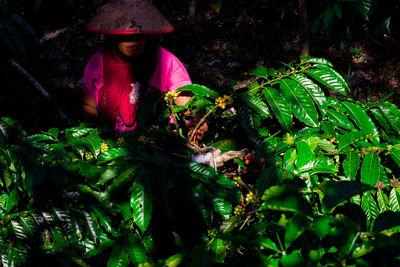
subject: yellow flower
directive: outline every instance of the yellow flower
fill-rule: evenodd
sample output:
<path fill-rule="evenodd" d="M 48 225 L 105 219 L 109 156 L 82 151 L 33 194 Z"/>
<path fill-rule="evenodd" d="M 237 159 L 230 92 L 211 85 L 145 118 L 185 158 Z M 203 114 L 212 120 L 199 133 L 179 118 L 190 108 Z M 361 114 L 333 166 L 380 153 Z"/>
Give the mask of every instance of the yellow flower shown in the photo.
<path fill-rule="evenodd" d="M 177 92 L 173 91 L 167 91 L 165 94 L 164 99 L 165 101 L 169 101 L 170 99 L 175 100 L 177 98 L 178 94 Z"/>
<path fill-rule="evenodd" d="M 231 104 L 232 100 L 232 98 L 230 96 L 226 95 L 222 96 L 224 97 L 220 97 L 216 98 L 215 103 L 215 104 L 223 109 L 225 109 L 227 105 Z"/>

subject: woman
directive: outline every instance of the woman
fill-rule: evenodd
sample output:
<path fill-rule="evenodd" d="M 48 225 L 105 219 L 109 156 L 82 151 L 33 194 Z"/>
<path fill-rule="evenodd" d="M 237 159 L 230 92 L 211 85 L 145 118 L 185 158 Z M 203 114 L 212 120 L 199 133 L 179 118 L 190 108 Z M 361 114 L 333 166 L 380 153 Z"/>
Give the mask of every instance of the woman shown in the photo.
<path fill-rule="evenodd" d="M 156 90 L 163 92 L 172 91 L 185 85 L 191 84 L 190 78 L 184 66 L 173 54 L 162 48 L 153 44 L 149 38 L 149 35 L 169 33 L 174 29 L 161 13 L 147 0 L 113 0 L 102 9 L 86 26 L 89 31 L 105 34 L 105 45 L 103 49 L 95 53 L 90 59 L 85 69 L 82 88 L 84 93 L 82 104 L 83 120 L 89 120 L 96 119 L 100 117 L 111 123 L 115 124 L 115 131 L 118 133 L 135 130 L 138 124 L 136 114 L 142 99 L 150 92 Z M 178 95 L 175 104 L 184 105 L 189 101 L 190 95 Z"/>

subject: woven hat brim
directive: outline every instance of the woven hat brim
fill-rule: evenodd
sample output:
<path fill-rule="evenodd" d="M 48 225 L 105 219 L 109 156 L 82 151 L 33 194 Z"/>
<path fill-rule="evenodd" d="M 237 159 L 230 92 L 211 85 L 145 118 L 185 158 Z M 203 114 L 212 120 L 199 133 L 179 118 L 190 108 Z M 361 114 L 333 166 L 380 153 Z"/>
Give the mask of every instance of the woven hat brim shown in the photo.
<path fill-rule="evenodd" d="M 114 0 L 104 6 L 100 12 L 92 18 L 90 22 L 86 25 L 86 29 L 93 32 L 105 34 L 161 34 L 168 33 L 174 30 L 174 28 L 162 14 L 158 11 L 156 7 L 147 0 Z"/>
<path fill-rule="evenodd" d="M 87 30 L 93 32 L 103 34 L 116 35 L 120 34 L 120 35 L 139 34 L 166 34 L 172 32 L 174 29 L 174 27 L 172 27 L 168 29 L 160 31 L 153 31 L 147 30 L 149 31 L 127 30 L 108 30 L 92 28 L 87 24 L 86 23 L 85 27 Z"/>

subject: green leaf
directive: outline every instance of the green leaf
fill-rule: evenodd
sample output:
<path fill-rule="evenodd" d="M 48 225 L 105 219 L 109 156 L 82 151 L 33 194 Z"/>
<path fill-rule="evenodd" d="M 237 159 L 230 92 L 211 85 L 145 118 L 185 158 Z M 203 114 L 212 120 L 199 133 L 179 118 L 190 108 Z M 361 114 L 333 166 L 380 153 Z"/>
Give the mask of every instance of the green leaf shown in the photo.
<path fill-rule="evenodd" d="M 332 109 L 328 109 L 326 114 L 330 122 L 339 127 L 341 127 L 348 130 L 354 130 L 356 129 L 352 122 L 350 121 L 346 115 L 341 112 Z"/>
<path fill-rule="evenodd" d="M 327 60 L 323 58 L 319 58 L 307 57 L 305 62 L 307 63 L 311 63 L 319 65 L 325 65 L 325 66 L 333 68 L 333 64 Z"/>
<path fill-rule="evenodd" d="M 348 146 L 353 145 L 357 145 L 360 141 L 365 140 L 373 136 L 373 134 L 367 133 L 369 132 L 362 130 L 364 131 L 355 131 L 341 135 L 340 134 L 337 138 L 338 146 L 339 151 Z"/>
<path fill-rule="evenodd" d="M 307 218 L 304 215 L 300 214 L 295 214 L 289 221 L 285 228 L 285 236 L 284 234 L 285 244 L 286 250 L 290 247 L 293 242 L 303 233 L 308 222 Z"/>
<path fill-rule="evenodd" d="M 28 237 L 27 233 L 25 232 L 24 228 L 19 222 L 12 220 L 10 225 L 14 236 L 18 239 L 22 241 L 27 239 Z"/>
<path fill-rule="evenodd" d="M 141 262 L 142 263 L 146 262 L 147 257 L 147 253 L 145 248 L 141 243 L 139 239 L 136 235 L 132 234 L 131 234 L 126 238 L 125 239 L 124 246 L 124 250 L 127 251 L 129 258 L 134 265 L 134 266 L 138 266 Z"/>
<path fill-rule="evenodd" d="M 399 167 L 400 167 L 400 149 L 399 149 L 396 147 L 392 147 L 390 150 L 390 155 L 392 159 L 396 162 Z"/>
<path fill-rule="evenodd" d="M 329 88 L 343 95 L 347 95 L 348 85 L 347 83 L 340 74 L 330 67 L 323 65 L 313 65 L 317 68 L 307 70 L 306 73 L 314 79 Z"/>
<path fill-rule="evenodd" d="M 389 200 L 391 211 L 400 212 L 400 193 L 398 189 L 397 188 L 393 188 L 390 193 Z"/>
<path fill-rule="evenodd" d="M 267 189 L 264 193 L 262 197 L 264 201 L 260 207 L 260 210 L 266 210 L 268 209 L 273 210 L 295 212 L 301 212 L 306 214 L 310 214 L 310 206 L 302 197 L 298 192 L 299 188 L 298 186 L 290 184 L 286 184 L 281 186 L 273 186 Z"/>
<path fill-rule="evenodd" d="M 383 128 L 387 133 L 389 133 L 393 132 L 393 131 L 387 120 L 384 116 L 382 111 L 379 109 L 370 109 L 371 113 L 373 114 L 375 118 L 378 122 Z"/>
<path fill-rule="evenodd" d="M 101 139 L 97 133 L 93 133 L 95 134 L 90 134 L 87 136 L 83 137 L 83 139 L 85 142 L 90 151 L 91 152 L 96 155 L 97 155 L 100 153 L 101 145 Z"/>
<path fill-rule="evenodd" d="M 262 116 L 265 117 L 271 117 L 271 113 L 269 109 L 267 104 L 265 103 L 258 97 L 247 95 L 243 95 L 242 98 L 247 105 Z"/>
<path fill-rule="evenodd" d="M 300 250 L 294 250 L 289 254 L 285 254 L 281 257 L 280 262 L 283 267 L 302 266 L 303 266 L 304 262 L 304 260 L 303 258 Z"/>
<path fill-rule="evenodd" d="M 179 266 L 182 261 L 184 257 L 184 254 L 180 253 L 173 255 L 166 259 L 164 265 L 167 267 L 175 267 Z"/>
<path fill-rule="evenodd" d="M 341 3 L 340 3 L 337 2 L 333 4 L 333 8 L 337 17 L 340 19 L 342 16 L 342 7 Z"/>
<path fill-rule="evenodd" d="M 187 85 L 179 88 L 175 91 L 177 92 L 184 91 L 189 91 L 193 93 L 193 94 L 197 96 L 197 95 L 206 97 L 217 98 L 219 95 L 219 93 L 210 89 L 205 86 L 196 84 L 190 84 L 192 85 Z"/>
<path fill-rule="evenodd" d="M 378 190 L 377 193 L 377 199 L 378 205 L 380 209 L 380 213 L 382 213 L 390 210 L 389 201 L 388 196 L 382 191 L 384 190 Z"/>
<path fill-rule="evenodd" d="M 28 136 L 26 139 L 32 142 L 36 142 L 49 141 L 54 141 L 54 140 L 53 136 L 52 136 L 45 134 L 36 134 L 34 135 Z"/>
<path fill-rule="evenodd" d="M 294 74 L 289 77 L 292 79 L 302 86 L 302 87 L 314 101 L 318 106 L 320 110 L 322 115 L 326 114 L 327 104 L 326 98 L 324 93 L 319 86 L 305 76 L 301 74 Z"/>
<path fill-rule="evenodd" d="M 219 238 L 217 238 L 211 243 L 210 248 L 212 252 L 213 250 L 215 257 L 215 262 L 218 263 L 224 263 L 224 260 L 226 256 L 226 251 L 227 243 L 226 241 Z"/>
<path fill-rule="evenodd" d="M 337 152 L 336 146 L 328 140 L 326 139 L 319 139 L 317 143 L 317 144 L 321 149 L 330 154 L 333 154 Z"/>
<path fill-rule="evenodd" d="M 118 243 L 114 246 L 109 259 L 107 263 L 107 267 L 121 267 L 128 266 L 130 262 L 129 261 L 128 255 L 126 251 L 124 250 L 122 244 L 120 243 Z"/>
<path fill-rule="evenodd" d="M 257 117 L 258 113 L 257 113 L 251 109 L 246 105 L 243 105 L 240 109 L 240 121 L 242 125 L 243 128 L 250 138 L 255 139 L 258 134 L 259 124 L 258 126 L 259 119 L 257 122 Z"/>
<path fill-rule="evenodd" d="M 379 133 L 374 123 L 370 117 L 367 114 L 360 106 L 353 103 L 347 102 L 342 102 L 342 104 L 346 109 L 351 119 L 363 130 L 367 132 L 375 135 L 379 135 Z M 380 140 L 378 136 L 373 136 L 372 140 L 375 145 L 379 145 Z"/>
<path fill-rule="evenodd" d="M 219 196 L 213 198 L 212 201 L 215 211 L 219 212 L 224 220 L 229 220 L 230 217 L 232 212 L 232 204 L 225 198 L 227 197 L 220 197 L 227 194 L 222 194 L 222 191 L 220 190 Z"/>
<path fill-rule="evenodd" d="M 114 178 L 111 184 L 107 187 L 106 192 L 105 199 L 108 199 L 113 196 L 115 192 L 116 192 L 125 186 L 128 181 L 134 177 L 137 171 L 137 167 L 135 166 L 134 166 L 123 171 L 118 177 Z"/>
<path fill-rule="evenodd" d="M 322 183 L 319 187 L 324 194 L 323 202 L 327 209 L 332 209 L 343 201 L 348 199 L 356 195 L 371 189 L 371 187 L 365 184 L 359 183 L 352 181 L 341 181 L 337 182 L 333 181 L 327 181 Z"/>
<path fill-rule="evenodd" d="M 374 223 L 373 231 L 375 232 L 379 232 L 398 226 L 400 226 L 400 212 L 396 212 L 388 211 L 378 215 Z"/>
<path fill-rule="evenodd" d="M 292 114 L 292 113 L 285 100 L 276 89 L 269 87 L 265 87 L 264 92 L 265 96 L 271 108 L 275 115 L 275 116 L 281 124 L 283 128 L 288 129 L 286 130 L 291 129 L 291 128 L 293 124 L 292 120 L 293 119 Z"/>
<path fill-rule="evenodd" d="M 263 78 L 268 79 L 268 74 L 267 70 L 264 66 L 258 65 L 259 66 L 255 66 L 257 67 L 251 71 L 250 74 L 251 75 Z"/>
<path fill-rule="evenodd" d="M 334 227 L 335 229 L 338 222 L 338 219 L 334 217 L 325 215 L 326 216 L 319 216 L 314 219 L 311 223 L 311 227 L 310 228 L 314 234 L 315 233 L 318 237 L 322 238 L 324 238 L 327 236 L 331 233 Z"/>
<path fill-rule="evenodd" d="M 298 142 L 296 147 L 297 149 L 297 153 L 296 164 L 295 162 L 298 171 L 301 172 L 308 171 L 314 168 L 315 168 L 315 164 L 316 160 L 314 153 L 306 142 L 302 141 Z"/>
<path fill-rule="evenodd" d="M 368 152 L 363 159 L 360 173 L 361 175 L 361 182 L 367 184 L 368 184 L 373 187 L 375 187 L 379 179 L 380 175 L 381 164 L 380 163 L 380 159 L 377 153 L 372 152 Z"/>
<path fill-rule="evenodd" d="M 105 152 L 101 153 L 97 158 L 97 160 L 96 164 L 102 164 L 106 162 L 111 161 L 118 158 L 127 156 L 130 154 L 128 150 L 124 148 L 112 148 L 114 149 L 110 149 Z"/>
<path fill-rule="evenodd" d="M 355 181 L 360 164 L 360 157 L 358 151 L 354 150 L 350 150 L 347 154 L 347 156 L 345 160 L 343 161 L 342 166 L 344 170 L 345 175 L 353 181 Z"/>
<path fill-rule="evenodd" d="M 112 221 L 111 218 L 104 214 L 103 211 L 98 208 L 93 208 L 93 209 L 100 224 L 108 233 L 110 233 L 116 237 L 118 234 L 112 225 Z"/>
<path fill-rule="evenodd" d="M 97 243 L 101 230 L 99 229 L 97 219 L 92 213 L 84 211 L 80 211 L 83 216 L 84 222 L 87 227 L 87 233 L 91 235 L 94 242 Z"/>
<path fill-rule="evenodd" d="M 391 103 L 387 102 L 382 102 L 384 103 L 379 103 L 378 106 L 387 120 L 396 132 L 400 132 L 400 111 L 397 106 Z"/>
<path fill-rule="evenodd" d="M 366 215 L 368 220 L 374 220 L 379 214 L 379 210 L 378 206 L 373 197 L 370 191 L 366 192 L 364 192 L 362 197 L 361 206 L 363 210 Z"/>
<path fill-rule="evenodd" d="M 70 128 L 65 130 L 67 137 L 71 136 L 74 137 L 82 137 L 90 133 L 97 133 L 97 130 L 93 128 L 89 128 L 81 125 L 76 127 Z"/>
<path fill-rule="evenodd" d="M 318 114 L 316 110 L 312 99 L 308 95 L 306 91 L 295 81 L 291 79 L 282 79 L 280 82 L 280 87 L 281 91 L 294 115 L 301 121 L 310 126 L 315 127 L 319 126 L 318 118 Z"/>
<path fill-rule="evenodd" d="M 337 173 L 338 171 L 337 167 L 335 163 L 332 159 L 325 157 L 321 158 L 318 158 L 315 162 L 314 167 L 311 171 L 310 169 L 310 176 L 314 175 L 318 173 Z"/>
<path fill-rule="evenodd" d="M 121 167 L 119 166 L 109 166 L 107 167 L 106 167 L 100 176 L 100 179 L 97 181 L 96 185 L 103 185 L 119 175 L 121 171 Z"/>
<path fill-rule="evenodd" d="M 210 179 L 218 179 L 218 173 L 210 166 L 205 164 L 193 162 L 193 161 L 189 163 L 188 162 L 188 166 L 191 171 L 200 175 L 206 181 Z"/>
<path fill-rule="evenodd" d="M 151 219 L 152 207 L 152 197 L 148 187 L 145 187 L 140 179 L 136 179 L 131 188 L 130 205 L 133 210 L 133 218 L 135 223 L 140 229 L 144 234 L 149 224 Z"/>

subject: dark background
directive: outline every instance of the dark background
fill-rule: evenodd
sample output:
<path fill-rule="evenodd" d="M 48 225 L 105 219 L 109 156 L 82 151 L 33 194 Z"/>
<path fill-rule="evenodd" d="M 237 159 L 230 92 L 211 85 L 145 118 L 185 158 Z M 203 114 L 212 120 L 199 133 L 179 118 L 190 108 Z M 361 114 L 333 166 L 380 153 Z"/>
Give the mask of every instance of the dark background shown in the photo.
<path fill-rule="evenodd" d="M 102 43 L 99 35 L 86 31 L 84 25 L 105 1 L 101 0 L 71 0 L 9 1 L 2 8 L 0 35 L 4 38 L 0 45 L 1 51 L 0 84 L 0 115 L 18 120 L 26 131 L 33 133 L 53 127 L 74 126 L 80 124 L 80 86 L 85 64 Z M 230 90 L 237 82 L 249 78 L 245 74 L 257 65 L 279 67 L 281 63 L 299 59 L 298 1 L 260 0 L 221 0 L 219 13 L 217 0 L 197 1 L 195 17 L 188 17 L 188 1 L 157 1 L 153 2 L 176 28 L 172 33 L 157 37 L 161 45 L 176 55 L 185 65 L 194 83 L 205 85 L 215 90 Z M 373 101 L 385 99 L 397 104 L 399 100 L 400 68 L 399 51 L 400 5 L 394 1 L 374 1 L 367 21 L 362 13 L 363 9 L 355 3 L 338 1 L 317 1 L 311 0 L 307 2 L 310 37 L 310 56 L 327 58 L 349 82 L 352 90 L 350 97 L 363 101 Z M 54 101 L 50 102 L 29 82 L 8 63 L 8 58 L 13 58 L 47 90 Z M 25 27 L 10 29 L 13 24 L 12 15 L 16 15 L 28 22 Z M 63 33 L 52 39 L 40 42 L 45 35 L 61 29 Z M 65 122 L 57 115 L 56 104 L 69 116 Z M 390 16 L 390 23 L 385 29 L 384 24 Z M 330 8 L 340 4 L 340 11 Z M 7 38 L 12 45 L 6 43 Z M 8 30 L 8 36 L 3 33 Z M 32 36 L 34 32 L 36 40 Z"/>

